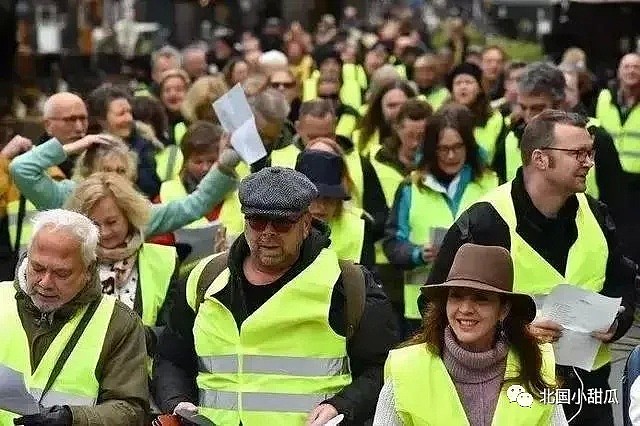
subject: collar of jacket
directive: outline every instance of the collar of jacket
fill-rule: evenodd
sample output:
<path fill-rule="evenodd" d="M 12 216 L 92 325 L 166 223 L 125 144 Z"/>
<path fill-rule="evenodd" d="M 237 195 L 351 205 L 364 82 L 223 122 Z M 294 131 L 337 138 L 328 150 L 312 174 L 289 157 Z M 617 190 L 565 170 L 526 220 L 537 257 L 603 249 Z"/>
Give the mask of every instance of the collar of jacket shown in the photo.
<path fill-rule="evenodd" d="M 91 277 L 89 283 L 70 301 L 58 309 L 49 313 L 43 313 L 34 305 L 30 296 L 28 296 L 22 286 L 20 277 L 25 277 L 23 283 L 26 281 L 25 273 L 26 273 L 27 258 L 26 254 L 21 257 L 16 270 L 16 276 L 14 280 L 14 287 L 16 290 L 16 299 L 19 309 L 24 309 L 33 320 L 39 322 L 45 320 L 51 325 L 54 320 L 61 320 L 65 321 L 71 317 L 77 310 L 97 299 L 102 297 L 101 287 L 97 267 L 93 266 L 91 270 Z"/>
<path fill-rule="evenodd" d="M 389 143 L 385 142 L 382 147 L 375 155 L 375 159 L 379 162 L 391 167 L 399 173 L 405 177 L 409 175 L 413 170 L 406 167 L 399 159 L 397 152 L 395 154 L 389 147 Z"/>
<path fill-rule="evenodd" d="M 570 196 L 561 208 L 555 218 L 548 218 L 537 209 L 534 204 L 525 188 L 522 168 L 519 168 L 512 183 L 511 193 L 517 217 L 522 218 L 540 228 L 542 228 L 548 223 L 560 220 L 574 221 L 577 213 L 578 205 L 578 201 L 576 195 Z"/>

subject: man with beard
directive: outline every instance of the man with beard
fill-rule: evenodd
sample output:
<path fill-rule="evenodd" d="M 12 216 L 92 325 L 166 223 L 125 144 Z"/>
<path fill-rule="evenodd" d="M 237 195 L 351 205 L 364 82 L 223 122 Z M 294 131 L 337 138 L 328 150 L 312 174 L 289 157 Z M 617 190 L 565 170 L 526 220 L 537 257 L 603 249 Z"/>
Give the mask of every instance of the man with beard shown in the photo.
<path fill-rule="evenodd" d="M 517 168 L 522 164 L 520 142 L 526 126 L 537 114 L 550 109 L 570 110 L 567 100 L 567 85 L 564 75 L 560 69 L 550 63 L 536 62 L 527 66 L 519 79 L 517 89 L 517 100 L 521 113 L 521 120 L 511 124 L 511 131 L 506 132 L 506 137 L 499 139 L 496 144 L 496 152 L 492 166 L 498 175 L 501 182 L 510 181 L 515 177 Z M 621 182 L 623 177 L 619 158 L 612 138 L 596 119 L 588 119 L 588 128 L 593 137 L 596 156 L 595 166 L 591 169 L 587 178 L 587 193 L 606 204 L 614 218 L 618 220 L 624 206 L 624 194 Z"/>
<path fill-rule="evenodd" d="M 397 343 L 397 327 L 383 289 L 363 267 L 340 261 L 330 246 L 326 225 L 313 219 L 308 207 L 319 191 L 304 174 L 288 168 L 268 167 L 244 179 L 239 188 L 239 197 L 245 219 L 245 231 L 233 244 L 228 253 L 203 259 L 191 272 L 186 287 L 186 297 L 176 301 L 165 330 L 159 340 L 152 387 L 156 401 L 164 413 L 199 414 L 220 425 L 282 425 L 303 424 L 320 426 L 342 413 L 347 424 L 362 424 L 372 417 L 383 380 L 383 368 L 389 349 Z"/>
<path fill-rule="evenodd" d="M 542 297 L 561 284 L 568 284 L 610 297 L 622 297 L 622 305 L 615 320 L 607 330 L 590 330 L 601 346 L 590 370 L 567 366 L 556 367 L 563 388 L 571 389 L 571 395 L 584 389 L 598 388 L 604 395 L 609 388 L 608 380 L 611 369 L 611 355 L 607 346 L 625 334 L 633 322 L 635 306 L 635 286 L 637 266 L 625 257 L 618 242 L 614 223 L 605 205 L 585 194 L 587 174 L 593 166 L 595 154 L 594 141 L 586 127 L 586 120 L 580 115 L 557 110 L 546 110 L 529 121 L 521 140 L 521 157 L 523 164 L 512 181 L 497 188 L 462 214 L 447 233 L 427 282 L 431 284 L 444 282 L 459 247 L 468 242 L 485 245 L 506 247 L 510 251 L 514 264 L 514 291 Z M 575 425 L 613 425 L 612 406 L 575 400 L 563 405 L 567 419 L 575 418 Z M 531 333 L 543 342 L 556 342 L 563 334 L 562 326 L 540 315 L 530 326 Z M 420 307 L 426 300 L 419 300 Z"/>

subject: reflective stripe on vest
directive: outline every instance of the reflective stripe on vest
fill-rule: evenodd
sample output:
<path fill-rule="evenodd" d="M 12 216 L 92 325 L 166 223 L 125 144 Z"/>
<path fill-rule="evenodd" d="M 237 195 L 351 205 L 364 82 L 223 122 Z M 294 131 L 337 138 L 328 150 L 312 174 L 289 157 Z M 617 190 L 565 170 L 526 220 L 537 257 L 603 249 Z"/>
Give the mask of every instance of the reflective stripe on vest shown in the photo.
<path fill-rule="evenodd" d="M 355 148 L 349 153 L 344 155 L 345 166 L 354 185 L 354 193 L 352 194 L 352 202 L 356 207 L 361 208 L 363 207 L 364 186 L 364 179 L 362 165 L 362 160 L 359 151 Z"/>
<path fill-rule="evenodd" d="M 438 110 L 446 101 L 450 96 L 450 92 L 444 87 L 439 87 L 430 92 L 427 96 L 423 97 L 426 101 L 432 108 L 434 112 Z"/>
<path fill-rule="evenodd" d="M 614 140 L 615 146 L 618 152 L 621 164 L 624 172 L 640 174 L 640 106 L 634 106 L 623 125 L 621 117 L 618 109 L 613 102 L 613 96 L 610 90 L 606 89 L 601 91 L 597 101 L 596 112 L 596 117 L 604 128 L 610 133 Z"/>
<path fill-rule="evenodd" d="M 295 168 L 296 163 L 298 154 L 300 153 L 300 149 L 293 144 L 286 145 L 286 147 L 272 151 L 270 155 L 271 162 L 271 166 L 277 166 L 289 168 Z"/>
<path fill-rule="evenodd" d="M 362 217 L 363 211 L 356 207 L 349 206 L 343 202 L 343 208 L 341 213 L 337 217 L 330 220 L 329 225 L 331 232 L 330 236 L 331 242 L 330 248 L 336 253 L 339 259 L 351 260 L 355 263 L 361 263 L 362 252 L 364 239 L 365 222 Z"/>
<path fill-rule="evenodd" d="M 208 288 L 198 310 L 193 328 L 195 349 L 199 360 L 200 370 L 196 380 L 200 391 L 200 413 L 218 425 L 234 425 L 303 424 L 309 412 L 319 403 L 334 395 L 351 382 L 346 349 L 346 339 L 333 331 L 327 319 L 334 286 L 340 274 L 337 256 L 331 249 L 323 249 L 314 262 L 281 289 L 245 320 L 239 328 L 231 312 L 215 298 L 216 293 L 227 285 L 230 273 L 228 269 L 222 272 Z M 187 299 L 192 308 L 199 278 L 207 261 L 202 261 L 193 270 L 187 282 Z"/>
<path fill-rule="evenodd" d="M 88 305 L 79 310 L 65 323 L 52 342 L 33 373 L 31 368 L 29 343 L 20 319 L 15 298 L 15 290 L 11 282 L 0 283 L 0 301 L 3 305 L 0 311 L 0 329 L 3 333 L 3 339 L 0 345 L 0 378 L 5 371 L 21 379 L 16 383 L 23 383 L 25 388 L 35 397 L 39 399 L 59 356 L 85 312 Z M 42 397 L 41 404 L 46 407 L 57 405 L 95 405 L 99 390 L 99 384 L 95 371 L 102 350 L 107 329 L 110 323 L 115 303 L 115 298 L 103 295 L 100 304 L 90 320 L 49 391 Z M 17 417 L 16 414 L 0 410 L 0 424 L 12 424 L 11 419 Z"/>
<path fill-rule="evenodd" d="M 371 162 L 382 188 L 388 208 L 392 208 L 396 192 L 398 188 L 404 179 L 404 176 L 394 168 L 386 164 L 381 162 L 377 159 L 377 155 L 373 155 L 371 158 Z M 390 263 L 384 252 L 381 240 L 375 243 L 375 254 L 376 264 L 382 265 Z"/>
<path fill-rule="evenodd" d="M 140 287 L 142 303 L 142 321 L 147 326 L 155 326 L 157 321 L 157 317 L 160 310 L 164 303 L 176 265 L 176 247 L 148 243 L 144 243 L 138 254 L 138 268 L 140 276 Z"/>
<path fill-rule="evenodd" d="M 25 251 L 31 239 L 32 233 L 32 220 L 38 210 L 36 208 L 30 201 L 26 200 L 25 207 L 25 215 L 22 224 L 22 228 L 20 240 L 20 251 Z M 19 205 L 20 203 L 18 199 L 7 203 L 8 227 L 10 242 L 12 249 L 16 250 L 15 244 L 17 236 L 18 226 Z"/>
<path fill-rule="evenodd" d="M 484 149 L 488 156 L 487 161 L 488 165 L 492 163 L 495 153 L 497 140 L 502 130 L 504 121 L 501 113 L 496 110 L 487 121 L 484 127 L 474 127 L 474 136 L 478 145 Z"/>
<path fill-rule="evenodd" d="M 423 246 L 430 244 L 432 229 L 439 228 L 449 228 L 460 214 L 469 206 L 474 203 L 498 184 L 496 175 L 492 172 L 487 172 L 479 179 L 468 184 L 463 194 L 458 211 L 454 215 L 448 205 L 443 194 L 423 185 L 418 186 L 415 182 L 411 185 L 411 203 L 409 211 L 409 222 L 410 232 L 409 239 L 412 244 Z M 420 293 L 420 286 L 424 285 L 430 271 L 430 265 L 417 266 L 412 270 L 405 272 L 404 298 L 405 312 L 405 317 L 411 319 L 421 319 L 417 304 L 417 300 Z"/>
<path fill-rule="evenodd" d="M 457 426 L 466 426 L 470 424 L 464 408 L 452 379 L 447 370 L 441 357 L 428 350 L 426 344 L 418 344 L 390 351 L 385 367 L 385 381 L 393 384 L 395 413 L 401 418 L 404 425 Z M 505 375 L 491 424 L 493 426 L 548 426 L 551 422 L 551 417 L 556 406 L 552 404 L 543 404 L 538 398 L 534 398 L 531 407 L 522 407 L 515 402 L 511 403 L 506 392 L 512 384 L 523 384 L 513 381 L 519 374 L 521 367 L 517 354 L 511 349 L 507 356 Z M 552 348 L 550 344 L 539 345 L 542 357 L 542 373 L 544 381 L 552 387 L 555 383 L 555 362 Z"/>
<path fill-rule="evenodd" d="M 156 172 L 161 181 L 164 182 L 178 178 L 184 162 L 184 158 L 181 149 L 176 145 L 168 145 L 155 155 L 156 167 Z"/>
<path fill-rule="evenodd" d="M 588 203 L 587 197 L 583 194 L 576 194 L 578 205 L 576 216 L 577 239 L 569 250 L 564 275 L 559 272 L 538 253 L 516 232 L 517 224 L 517 219 L 511 194 L 511 182 L 497 188 L 480 201 L 490 202 L 508 226 L 511 244 L 510 250 L 514 268 L 514 281 L 513 288 L 515 292 L 524 293 L 534 296 L 549 294 L 557 285 L 568 283 L 589 291 L 598 292 L 602 290 L 606 274 L 606 266 L 609 252 L 606 239 Z M 611 360 L 607 345 L 602 345 L 594 363 L 594 368 L 598 368 Z"/>

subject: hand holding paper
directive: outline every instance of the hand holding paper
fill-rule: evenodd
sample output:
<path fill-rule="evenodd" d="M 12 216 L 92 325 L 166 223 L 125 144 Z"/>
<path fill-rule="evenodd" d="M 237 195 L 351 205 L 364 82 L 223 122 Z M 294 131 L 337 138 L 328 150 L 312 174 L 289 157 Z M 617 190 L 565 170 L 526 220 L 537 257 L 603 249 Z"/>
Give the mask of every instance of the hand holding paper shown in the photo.
<path fill-rule="evenodd" d="M 230 140 L 231 144 L 246 163 L 252 164 L 267 155 L 267 154 L 257 129 L 253 114 L 242 87 L 237 83 L 232 89 L 213 103 L 212 105 L 217 116 L 224 130 L 231 135 Z"/>

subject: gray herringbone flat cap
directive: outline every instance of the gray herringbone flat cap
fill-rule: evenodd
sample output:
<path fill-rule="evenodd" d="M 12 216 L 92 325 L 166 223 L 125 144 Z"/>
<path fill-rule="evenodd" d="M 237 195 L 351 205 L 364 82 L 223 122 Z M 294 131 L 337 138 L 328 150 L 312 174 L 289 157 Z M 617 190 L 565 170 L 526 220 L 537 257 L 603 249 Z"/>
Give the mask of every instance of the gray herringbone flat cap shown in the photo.
<path fill-rule="evenodd" d="M 307 210 L 311 201 L 317 197 L 317 187 L 303 174 L 290 168 L 276 167 L 269 167 L 248 176 L 239 184 L 239 197 L 242 213 L 246 216 L 264 216 L 276 219 L 285 219 L 297 216 Z"/>

